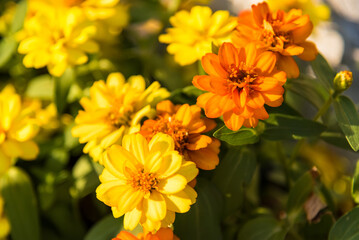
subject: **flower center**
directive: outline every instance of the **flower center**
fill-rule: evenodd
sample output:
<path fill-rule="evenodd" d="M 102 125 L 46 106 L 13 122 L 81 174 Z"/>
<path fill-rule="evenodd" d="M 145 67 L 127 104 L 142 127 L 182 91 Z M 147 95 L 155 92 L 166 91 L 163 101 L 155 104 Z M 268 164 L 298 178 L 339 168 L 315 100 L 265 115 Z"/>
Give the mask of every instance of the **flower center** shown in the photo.
<path fill-rule="evenodd" d="M 246 87 L 250 87 L 255 80 L 257 79 L 258 75 L 254 72 L 252 67 L 249 67 L 245 65 L 246 64 L 242 62 L 238 68 L 234 66 L 229 67 L 229 75 L 228 80 L 229 86 L 242 89 L 242 88 Z"/>
<path fill-rule="evenodd" d="M 132 186 L 135 189 L 147 193 L 157 189 L 158 179 L 156 178 L 154 173 L 150 173 L 144 172 L 143 168 L 142 170 L 140 170 L 136 173 L 132 174 L 131 178 L 128 180 L 128 184 Z"/>
<path fill-rule="evenodd" d="M 121 127 L 122 125 L 129 126 L 130 126 L 131 119 L 131 115 L 133 111 L 133 106 L 129 105 L 131 104 L 126 105 L 122 104 L 122 101 L 120 101 L 117 99 L 116 99 L 113 104 L 109 115 L 108 116 L 108 120 L 110 124 L 117 128 Z"/>
<path fill-rule="evenodd" d="M 150 137 L 151 138 L 157 133 L 159 132 L 164 133 L 170 135 L 174 139 L 175 145 L 175 149 L 181 154 L 183 154 L 187 144 L 188 140 L 188 136 L 189 134 L 187 129 L 183 126 L 181 121 L 174 119 L 173 116 L 167 115 L 165 116 L 160 116 L 152 128 L 152 133 Z"/>
<path fill-rule="evenodd" d="M 276 19 L 269 19 L 268 21 L 264 21 L 264 28 L 260 37 L 260 41 L 261 41 L 270 49 L 268 50 L 276 51 L 280 51 L 285 48 L 287 47 L 285 46 L 289 44 L 292 42 L 292 38 L 290 34 L 291 33 L 285 32 L 280 30 L 283 24 L 283 21 Z"/>

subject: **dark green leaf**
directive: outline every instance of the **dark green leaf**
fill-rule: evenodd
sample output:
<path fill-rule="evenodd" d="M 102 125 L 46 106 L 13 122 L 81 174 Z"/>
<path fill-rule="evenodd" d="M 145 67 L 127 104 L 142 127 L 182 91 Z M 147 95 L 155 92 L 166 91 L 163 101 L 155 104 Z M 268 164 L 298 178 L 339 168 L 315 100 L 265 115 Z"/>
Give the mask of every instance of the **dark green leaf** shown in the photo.
<path fill-rule="evenodd" d="M 214 42 L 211 43 L 212 53 L 213 53 L 218 55 L 219 49 L 219 45 L 218 47 L 215 43 L 214 45 Z"/>
<path fill-rule="evenodd" d="M 108 215 L 94 225 L 89 231 L 85 237 L 84 240 L 108 240 L 113 238 L 119 233 L 122 228 L 122 217 L 121 219 L 117 219 L 112 216 L 113 215 Z"/>
<path fill-rule="evenodd" d="M 294 79 L 288 80 L 286 84 L 286 89 L 295 93 L 303 97 L 318 109 L 322 107 L 325 101 L 329 96 L 328 92 L 323 86 L 318 83 L 316 79 L 307 78 L 303 77 L 304 78 Z"/>
<path fill-rule="evenodd" d="M 284 240 L 285 238 L 286 232 L 282 227 L 278 221 L 272 216 L 267 215 L 265 216 L 261 216 L 254 219 L 248 221 L 240 230 L 237 239 L 240 240 L 244 240 L 242 239 L 249 240 Z"/>
<path fill-rule="evenodd" d="M 247 128 L 243 127 L 239 130 L 237 131 L 233 131 L 229 129 L 225 126 L 223 126 L 214 133 L 213 136 L 232 145 L 236 146 L 240 145 L 253 144 L 259 141 L 259 137 L 255 129 Z"/>
<path fill-rule="evenodd" d="M 244 184 L 248 185 L 251 181 L 253 175 L 256 168 L 256 159 L 254 153 L 250 150 L 246 148 L 240 149 L 230 149 L 226 155 L 221 161 L 214 173 L 213 181 L 218 187 L 223 194 L 225 198 L 225 213 L 227 214 L 231 213 L 238 208 L 241 204 L 241 200 L 243 196 L 243 186 Z"/>
<path fill-rule="evenodd" d="M 334 107 L 336 115 L 338 122 L 339 125 L 346 137 L 348 142 L 354 151 L 358 151 L 359 149 L 359 114 L 354 104 L 351 100 L 351 99 L 345 96 L 342 95 L 335 99 L 334 103 Z"/>
<path fill-rule="evenodd" d="M 351 150 L 352 149 L 343 133 L 339 132 L 334 132 L 324 131 L 320 136 L 320 138 L 328 143 L 347 150 Z"/>
<path fill-rule="evenodd" d="M 59 114 L 63 113 L 67 103 L 67 97 L 71 86 L 75 79 L 75 74 L 73 69 L 72 68 L 68 68 L 61 77 L 56 77 L 55 80 L 55 103 Z"/>
<path fill-rule="evenodd" d="M 356 166 L 356 167 L 352 181 L 352 196 L 355 202 L 358 203 L 359 203 L 359 161 L 357 161 Z"/>
<path fill-rule="evenodd" d="M 262 135 L 264 137 L 269 140 L 297 139 L 308 137 L 315 137 L 320 135 L 326 128 L 325 126 L 317 122 L 299 117 L 281 114 L 271 114 L 265 122 L 268 125 Z"/>
<path fill-rule="evenodd" d="M 201 240 L 203 239 L 210 240 L 219 240 L 223 239 L 220 226 L 220 211 L 222 205 L 220 201 L 221 199 L 217 189 L 209 182 L 203 179 L 197 178 L 198 181 L 196 186 L 196 190 L 198 194 L 197 200 L 195 204 L 191 206 L 191 209 L 186 213 L 176 215 L 175 228 L 174 226 L 175 234 L 181 239 Z"/>
<path fill-rule="evenodd" d="M 355 208 L 354 208 L 348 213 L 343 216 L 336 222 L 332 228 L 329 233 L 329 240 L 358 240 L 359 238 L 359 208 L 357 207 Z"/>
<path fill-rule="evenodd" d="M 333 81 L 336 74 L 334 70 L 333 70 L 325 59 L 321 54 L 318 54 L 315 60 L 311 62 L 311 65 L 314 72 L 317 77 L 327 89 L 331 89 L 333 86 Z"/>
<path fill-rule="evenodd" d="M 15 240 L 39 240 L 40 238 L 39 218 L 35 195 L 33 190 L 31 181 L 27 174 L 22 170 L 16 167 L 11 167 L 1 179 L 1 185 L 2 193 L 5 203 L 5 212 L 9 219 L 11 224 L 11 237 Z"/>

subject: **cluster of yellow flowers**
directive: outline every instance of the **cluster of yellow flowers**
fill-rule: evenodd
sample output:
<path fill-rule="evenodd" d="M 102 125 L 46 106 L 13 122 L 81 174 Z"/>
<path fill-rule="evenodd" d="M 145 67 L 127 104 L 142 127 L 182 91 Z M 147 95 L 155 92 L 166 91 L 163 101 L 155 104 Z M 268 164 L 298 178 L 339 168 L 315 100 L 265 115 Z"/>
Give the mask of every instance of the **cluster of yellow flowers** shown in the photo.
<path fill-rule="evenodd" d="M 132 230 L 139 224 L 143 227 L 145 233 L 154 234 L 159 230 L 163 231 L 174 222 L 175 214 L 187 212 L 196 200 L 197 194 L 193 188 L 199 168 L 205 170 L 211 170 L 218 166 L 220 141 L 202 134 L 216 128 L 216 122 L 201 116 L 201 106 L 204 110 L 207 117 L 216 118 L 222 116 L 227 127 L 236 131 L 243 126 L 255 127 L 260 119 L 269 118 L 263 104 L 276 107 L 283 102 L 284 85 L 288 76 L 296 78 L 299 74 L 298 68 L 292 56 L 297 56 L 304 60 L 314 60 L 318 51 L 313 43 L 306 41 L 312 30 L 313 26 L 307 15 L 302 15 L 301 10 L 292 10 L 288 13 L 281 10 L 272 13 L 266 2 L 252 6 L 252 11 L 242 12 L 237 18 L 232 16 L 226 11 L 218 11 L 213 14 L 210 8 L 197 6 L 188 11 L 182 10 L 169 19 L 174 28 L 167 29 L 167 33 L 159 37 L 160 42 L 169 43 L 168 52 L 175 55 L 175 60 L 181 65 L 188 65 L 202 58 L 203 69 L 209 75 L 195 76 L 192 82 L 196 87 L 209 92 L 198 97 L 197 106 L 183 105 L 175 105 L 169 100 L 162 101 L 170 94 L 155 81 L 147 89 L 143 76 L 132 76 L 126 81 L 121 73 L 111 73 L 107 79 L 95 82 L 90 89 L 90 96 L 82 98 L 80 102 L 83 108 L 75 119 L 76 125 L 72 130 L 73 136 L 78 137 L 81 143 L 85 143 L 84 152 L 89 154 L 105 168 L 100 177 L 101 184 L 96 190 L 97 198 L 111 207 L 114 217 L 124 216 L 124 228 Z M 137 239 L 132 235 L 122 231 L 120 239 Z M 90 30 L 86 30 L 81 38 L 86 43 Z M 218 54 L 212 52 L 212 44 L 219 46 Z"/>
<path fill-rule="evenodd" d="M 46 66 L 52 76 L 61 76 L 68 67 L 84 64 L 88 61 L 88 54 L 97 52 L 100 48 L 95 39 L 107 39 L 109 35 L 113 34 L 117 35 L 128 22 L 127 6 L 119 4 L 119 0 L 58 0 L 30 0 L 27 15 L 24 24 L 23 30 L 16 35 L 20 43 L 18 50 L 20 54 L 25 54 L 23 61 L 25 67 L 41 68 Z M 106 29 L 109 31 L 98 31 L 102 29 Z"/>

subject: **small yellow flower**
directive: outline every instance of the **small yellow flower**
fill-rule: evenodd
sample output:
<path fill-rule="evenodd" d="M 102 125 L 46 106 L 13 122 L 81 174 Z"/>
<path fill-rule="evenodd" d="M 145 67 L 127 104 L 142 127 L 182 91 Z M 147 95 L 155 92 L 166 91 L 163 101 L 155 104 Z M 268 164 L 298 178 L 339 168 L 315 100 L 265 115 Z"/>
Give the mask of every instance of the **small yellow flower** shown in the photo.
<path fill-rule="evenodd" d="M 162 133 L 158 133 L 148 142 L 141 134 L 133 134 L 124 136 L 122 146 L 114 145 L 106 151 L 103 155 L 104 170 L 100 177 L 101 185 L 96 189 L 97 198 L 112 207 L 113 214 L 115 218 L 125 215 L 124 220 L 124 225 L 125 229 L 133 230 L 140 223 L 146 231 L 153 232 L 159 230 L 161 226 L 166 227 L 174 221 L 174 212 L 182 213 L 187 212 L 192 204 L 196 201 L 197 193 L 187 184 L 197 176 L 198 170 L 193 162 L 183 160 L 182 156 L 175 150 L 175 145 L 172 137 Z"/>
<path fill-rule="evenodd" d="M 12 158 L 16 158 L 19 157 L 26 160 L 35 159 L 39 151 L 37 144 L 32 140 L 38 132 L 39 127 L 37 121 L 32 117 L 33 113 L 32 109 L 23 105 L 20 96 L 15 93 L 15 89 L 10 85 L 7 85 L 0 93 L 0 174 L 5 172 L 11 165 Z"/>
<path fill-rule="evenodd" d="M 178 12 L 170 18 L 170 22 L 174 28 L 167 28 L 167 34 L 160 35 L 159 41 L 163 43 L 168 43 L 167 51 L 171 54 L 175 55 L 175 61 L 182 65 L 189 65 L 202 58 L 207 53 L 212 51 L 212 43 L 219 45 L 224 42 L 230 40 L 230 36 L 237 24 L 235 18 L 230 16 L 229 11 L 216 11 L 212 16 L 212 10 L 208 7 L 194 6 L 190 12 L 183 10 Z"/>
<path fill-rule="evenodd" d="M 102 80 L 94 83 L 90 90 L 90 98 L 85 97 L 80 100 L 80 104 L 84 107 L 84 111 L 80 111 L 75 120 L 76 125 L 72 130 L 73 137 L 79 137 L 80 143 L 87 143 L 84 148 L 84 153 L 89 153 L 97 162 L 103 150 L 114 144 L 121 144 L 122 137 L 126 134 L 140 131 L 140 122 L 145 116 L 151 118 L 155 113 L 154 106 L 160 101 L 169 96 L 168 91 L 160 87 L 159 82 L 153 82 L 146 90 L 145 81 L 142 76 L 133 76 L 129 78 L 127 84 L 121 73 L 113 73 L 108 76 L 106 83 Z"/>
<path fill-rule="evenodd" d="M 6 239 L 7 236 L 10 232 L 10 224 L 7 218 L 4 213 L 4 201 L 2 197 L 0 195 L 0 239 Z"/>
<path fill-rule="evenodd" d="M 88 61 L 87 53 L 93 53 L 98 51 L 98 45 L 90 38 L 96 34 L 96 28 L 92 22 L 88 20 L 82 10 L 78 8 L 55 8 L 50 5 L 35 1 L 30 2 L 30 9 L 27 17 L 24 23 L 24 30 L 18 34 L 19 43 L 18 52 L 25 55 L 22 63 L 27 67 L 41 68 L 47 66 L 50 73 L 54 76 L 61 76 L 68 67 L 84 64 Z"/>

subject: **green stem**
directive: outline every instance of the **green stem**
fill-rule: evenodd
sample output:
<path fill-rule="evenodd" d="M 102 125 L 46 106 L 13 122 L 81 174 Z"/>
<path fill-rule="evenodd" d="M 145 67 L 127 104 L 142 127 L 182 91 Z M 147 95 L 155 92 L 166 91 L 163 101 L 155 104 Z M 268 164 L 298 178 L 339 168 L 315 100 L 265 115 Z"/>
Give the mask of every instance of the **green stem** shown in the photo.
<path fill-rule="evenodd" d="M 286 186 L 287 186 L 289 189 L 291 185 L 290 174 L 289 167 L 288 163 L 287 158 L 283 150 L 283 146 L 282 146 L 281 142 L 277 142 L 276 145 L 277 151 L 279 155 L 279 159 L 281 163 L 284 170 Z"/>

